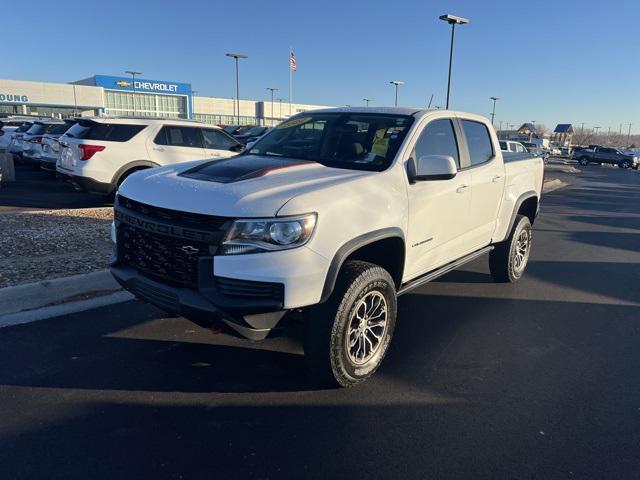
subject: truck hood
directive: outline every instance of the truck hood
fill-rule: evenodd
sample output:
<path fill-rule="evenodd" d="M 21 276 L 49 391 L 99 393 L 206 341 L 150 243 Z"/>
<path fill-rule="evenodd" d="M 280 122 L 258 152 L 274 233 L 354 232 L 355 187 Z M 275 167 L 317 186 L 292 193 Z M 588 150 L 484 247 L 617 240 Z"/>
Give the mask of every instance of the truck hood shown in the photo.
<path fill-rule="evenodd" d="M 143 170 L 128 177 L 119 188 L 118 193 L 136 201 L 159 207 L 188 212 L 220 216 L 239 217 L 274 217 L 280 208 L 291 199 L 298 195 L 352 181 L 375 172 L 360 171 L 328 167 L 316 162 L 281 157 L 242 155 L 224 160 L 188 162 L 165 167 Z"/>

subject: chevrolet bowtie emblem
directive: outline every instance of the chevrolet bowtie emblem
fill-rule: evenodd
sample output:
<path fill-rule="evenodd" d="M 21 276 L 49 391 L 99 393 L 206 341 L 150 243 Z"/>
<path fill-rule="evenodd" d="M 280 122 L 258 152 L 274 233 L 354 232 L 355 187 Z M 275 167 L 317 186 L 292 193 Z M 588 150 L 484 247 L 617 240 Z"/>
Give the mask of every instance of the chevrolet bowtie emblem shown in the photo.
<path fill-rule="evenodd" d="M 128 87 L 132 85 L 131 82 L 129 82 L 124 80 L 120 80 L 114 83 L 117 83 L 115 84 L 121 87 Z"/>
<path fill-rule="evenodd" d="M 189 255 L 193 255 L 199 252 L 199 249 L 194 247 L 190 245 L 185 245 L 181 247 L 180 246 L 180 250 L 184 252 L 185 254 Z"/>

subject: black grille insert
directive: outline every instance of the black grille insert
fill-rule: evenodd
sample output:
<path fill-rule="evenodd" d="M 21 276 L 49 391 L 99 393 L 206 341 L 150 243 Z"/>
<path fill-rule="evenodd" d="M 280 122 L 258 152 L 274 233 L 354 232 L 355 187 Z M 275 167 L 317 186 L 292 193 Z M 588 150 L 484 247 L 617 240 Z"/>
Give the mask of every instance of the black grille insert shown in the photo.
<path fill-rule="evenodd" d="M 207 244 L 193 241 L 174 238 L 134 228 L 121 222 L 117 229 L 118 260 L 130 265 L 153 277 L 171 284 L 196 288 L 198 283 L 198 258 L 209 254 Z"/>
<path fill-rule="evenodd" d="M 260 282 L 234 279 L 223 277 L 215 277 L 215 286 L 220 294 L 230 297 L 261 298 L 269 298 L 282 301 L 284 300 L 284 285 L 280 283 L 276 283 Z"/>

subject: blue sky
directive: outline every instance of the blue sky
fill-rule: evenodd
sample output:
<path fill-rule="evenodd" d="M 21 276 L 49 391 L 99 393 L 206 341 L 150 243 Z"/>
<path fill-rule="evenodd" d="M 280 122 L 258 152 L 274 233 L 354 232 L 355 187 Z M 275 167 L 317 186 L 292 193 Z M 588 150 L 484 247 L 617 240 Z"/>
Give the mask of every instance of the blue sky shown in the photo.
<path fill-rule="evenodd" d="M 118 74 L 127 69 L 140 70 L 145 78 L 191 82 L 200 95 L 233 97 L 235 85 L 232 61 L 223 55 L 230 50 L 250 55 L 241 65 L 241 98 L 268 99 L 267 86 L 279 87 L 282 99 L 288 97 L 288 48 L 293 45 L 299 65 L 294 78 L 294 102 L 336 105 L 362 104 L 362 97 L 374 98 L 373 105 L 390 105 L 393 101 L 392 79 L 403 80 L 399 104 L 424 107 L 433 93 L 435 106 L 445 103 L 450 27 L 436 18 L 444 12 L 471 18 L 471 23 L 457 30 L 451 107 L 487 115 L 491 112 L 490 96 L 499 96 L 495 121 L 515 123 L 534 120 L 552 127 L 557 123 L 568 122 L 617 130 L 620 123 L 634 122 L 633 131 L 640 131 L 640 20 L 640 2 L 579 0 L 526 2 L 477 0 L 427 1 L 330 0 L 314 1 L 185 1 L 111 0 L 107 2 L 30 0 L 3 6 L 3 37 L 19 36 L 20 41 L 3 48 L 0 78 L 67 82 L 96 74 Z"/>

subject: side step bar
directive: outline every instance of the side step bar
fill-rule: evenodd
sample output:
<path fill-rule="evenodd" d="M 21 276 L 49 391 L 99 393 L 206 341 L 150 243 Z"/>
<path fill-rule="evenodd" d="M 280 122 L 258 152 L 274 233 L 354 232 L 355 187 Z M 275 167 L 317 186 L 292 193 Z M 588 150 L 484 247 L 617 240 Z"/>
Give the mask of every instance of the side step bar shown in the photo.
<path fill-rule="evenodd" d="M 489 252 L 495 248 L 492 246 L 488 246 L 483 248 L 445 265 L 437 269 L 423 275 L 402 285 L 400 289 L 397 293 L 398 296 L 408 292 L 445 274 Z"/>

